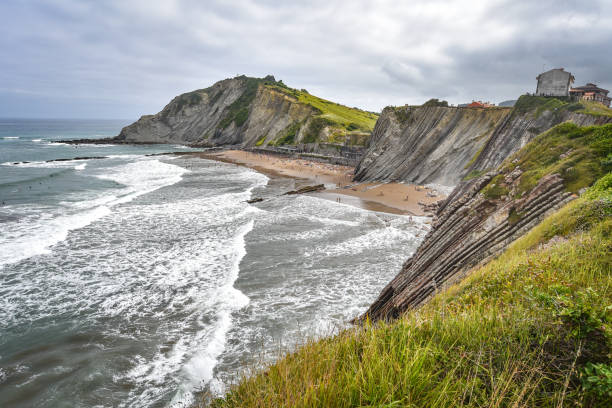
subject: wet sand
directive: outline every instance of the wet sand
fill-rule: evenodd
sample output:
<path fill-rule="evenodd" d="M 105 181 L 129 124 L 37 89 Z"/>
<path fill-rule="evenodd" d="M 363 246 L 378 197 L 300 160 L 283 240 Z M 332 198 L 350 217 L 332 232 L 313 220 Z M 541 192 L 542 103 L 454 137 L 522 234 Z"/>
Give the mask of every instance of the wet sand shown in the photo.
<path fill-rule="evenodd" d="M 330 200 L 371 210 L 398 214 L 419 215 L 426 215 L 420 203 L 428 204 L 444 199 L 444 195 L 426 187 L 400 183 L 352 183 L 354 167 L 335 165 L 300 159 L 283 157 L 236 150 L 227 150 L 213 153 L 193 153 L 199 157 L 236 164 L 243 165 L 271 176 L 290 177 L 304 180 L 314 184 L 325 184 L 326 190 L 316 193 L 308 193 Z"/>

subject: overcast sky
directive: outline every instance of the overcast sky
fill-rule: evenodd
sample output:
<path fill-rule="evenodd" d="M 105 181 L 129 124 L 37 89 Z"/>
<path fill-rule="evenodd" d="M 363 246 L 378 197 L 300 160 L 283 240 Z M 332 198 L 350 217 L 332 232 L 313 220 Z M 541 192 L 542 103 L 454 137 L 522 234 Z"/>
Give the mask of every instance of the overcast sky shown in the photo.
<path fill-rule="evenodd" d="M 360 0 L 257 1 L 133 0 L 1 0 L 0 5 L 0 117 L 122 118 L 131 119 L 160 110 L 171 98 L 180 93 L 208 86 L 219 80 L 241 74 L 260 76 L 271 74 L 293 87 L 307 89 L 313 94 L 351 106 L 377 111 L 388 105 L 419 104 L 432 97 L 443 98 L 454 104 L 480 100 L 500 102 L 535 90 L 537 73 L 559 66 L 574 73 L 578 86 L 591 81 L 612 90 L 612 0 L 593 1 L 547 0 L 390 1 Z"/>

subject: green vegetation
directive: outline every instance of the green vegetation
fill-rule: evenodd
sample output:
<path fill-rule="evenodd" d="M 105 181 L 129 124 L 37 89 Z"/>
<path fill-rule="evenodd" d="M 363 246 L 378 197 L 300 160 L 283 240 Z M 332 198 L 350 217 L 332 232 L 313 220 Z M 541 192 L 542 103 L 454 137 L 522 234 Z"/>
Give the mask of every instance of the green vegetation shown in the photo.
<path fill-rule="evenodd" d="M 533 111 L 546 105 L 552 108 L 566 105 L 571 102 L 569 98 L 557 97 L 549 97 L 526 95 L 522 95 L 516 102 L 513 108 L 513 113 L 518 114 L 525 114 Z"/>
<path fill-rule="evenodd" d="M 390 107 L 388 108 L 392 109 L 397 121 L 401 124 L 408 124 L 411 119 L 411 113 L 410 106 L 406 105 L 405 106 L 395 107 Z"/>
<path fill-rule="evenodd" d="M 583 100 L 579 102 L 584 108 L 576 112 L 588 114 L 595 116 L 601 116 L 612 117 L 612 109 L 607 107 L 600 103 L 592 101 L 585 101 Z"/>
<path fill-rule="evenodd" d="M 186 93 L 182 94 L 176 97 L 171 104 L 167 105 L 161 112 L 161 120 L 166 121 L 169 116 L 181 111 L 184 107 L 188 106 L 192 106 L 197 104 L 201 102 L 202 98 L 202 93 L 206 93 L 206 89 L 201 89 Z"/>
<path fill-rule="evenodd" d="M 543 176 L 555 173 L 561 175 L 564 180 L 567 191 L 578 192 L 581 188 L 589 186 L 596 180 L 612 169 L 610 165 L 612 154 L 612 124 L 597 126 L 581 127 L 569 122 L 561 124 L 538 136 L 524 148 L 506 160 L 502 166 L 502 172 L 506 173 L 513 170 L 518 165 L 523 172 L 520 179 L 518 194 L 531 190 Z"/>
<path fill-rule="evenodd" d="M 464 169 L 467 169 L 473 165 L 476 161 L 486 146 L 487 143 L 485 141 L 479 149 L 475 154 L 465 166 Z"/>
<path fill-rule="evenodd" d="M 317 97 L 306 92 L 290 88 L 283 84 L 275 83 L 267 83 L 266 86 L 281 92 L 294 98 L 301 103 L 308 105 L 315 109 L 319 116 L 328 120 L 335 126 L 341 127 L 348 130 L 353 130 L 360 129 L 366 131 L 372 131 L 379 115 L 356 108 L 352 108 Z"/>
<path fill-rule="evenodd" d="M 225 109 L 222 119 L 218 126 L 221 129 L 226 129 L 233 123 L 237 127 L 241 127 L 248 119 L 252 103 L 256 97 L 259 87 L 263 86 L 280 92 L 293 98 L 300 103 L 310 106 L 314 113 L 314 124 L 307 133 L 308 137 L 306 143 L 311 143 L 318 140 L 318 134 L 313 135 L 311 131 L 323 129 L 319 125 L 323 123 L 333 128 L 331 133 L 337 137 L 331 143 L 341 143 L 347 138 L 348 132 L 357 131 L 370 133 L 378 118 L 377 114 L 361 110 L 357 108 L 351 108 L 310 95 L 306 89 L 298 90 L 289 87 L 281 81 L 277 81 L 270 75 L 262 79 L 243 76 L 238 77 L 245 82 L 245 90 L 241 96 Z M 295 137 L 301 127 L 295 123 L 291 129 L 286 129 L 271 145 L 291 144 L 296 142 Z M 211 87 L 204 90 L 200 90 L 189 94 L 181 95 L 181 104 L 190 103 L 197 103 L 196 98 L 201 98 L 201 92 L 212 93 Z M 216 102 L 223 92 L 218 92 L 209 96 L 211 103 Z M 258 140 L 256 145 L 261 146 L 265 141 Z"/>
<path fill-rule="evenodd" d="M 324 127 L 334 125 L 334 122 L 322 116 L 318 116 L 313 118 L 312 118 L 304 134 L 303 143 L 314 143 L 318 141 L 319 134 Z"/>
<path fill-rule="evenodd" d="M 309 341 L 296 351 L 287 355 L 274 364 L 237 383 L 224 398 L 213 401 L 213 407 L 561 407 L 607 407 L 612 394 L 611 367 L 612 327 L 612 242 L 612 175 L 608 174 L 580 198 L 562 208 L 509 247 L 499 258 L 474 271 L 461 283 L 437 295 L 421 309 L 409 311 L 397 321 L 348 329 L 333 337 Z"/>
<path fill-rule="evenodd" d="M 489 199 L 498 199 L 508 194 L 509 192 L 506 186 L 503 184 L 504 176 L 500 174 L 493 178 L 486 187 L 483 188 L 482 192 L 485 197 Z"/>
<path fill-rule="evenodd" d="M 557 120 L 561 121 L 561 114 L 566 111 L 575 112 L 595 116 L 603 116 L 612 117 L 612 109 L 608 108 L 601 104 L 596 102 L 580 100 L 579 103 L 570 97 L 546 97 L 540 96 L 522 95 L 517 101 L 514 107 L 513 115 L 534 112 L 534 115 L 537 119 L 544 111 L 551 111 Z"/>
<path fill-rule="evenodd" d="M 295 137 L 299 131 L 302 125 L 302 122 L 294 122 L 284 129 L 280 138 L 274 141 L 274 145 L 279 146 L 277 145 L 293 144 L 295 141 Z"/>
<path fill-rule="evenodd" d="M 523 218 L 524 214 L 520 212 L 516 211 L 516 209 L 512 208 L 508 216 L 508 222 L 510 225 L 514 225 L 520 221 Z"/>
<path fill-rule="evenodd" d="M 249 114 L 250 106 L 256 96 L 259 85 L 264 80 L 257 78 L 252 78 L 244 76 L 240 77 L 245 81 L 245 90 L 241 96 L 226 108 L 224 119 L 219 124 L 220 129 L 226 129 L 233 122 L 238 127 L 242 126 L 248 118 Z"/>
<path fill-rule="evenodd" d="M 264 143 L 266 139 L 266 135 L 263 136 L 258 140 L 257 141 L 255 144 L 255 146 L 262 146 Z"/>
<path fill-rule="evenodd" d="M 424 103 L 422 106 L 425 107 L 447 107 L 449 106 L 447 101 L 443 100 L 440 100 L 436 98 L 432 98 Z"/>
<path fill-rule="evenodd" d="M 463 181 L 467 181 L 481 176 L 485 174 L 486 172 L 486 170 L 471 170 L 463 179 Z"/>

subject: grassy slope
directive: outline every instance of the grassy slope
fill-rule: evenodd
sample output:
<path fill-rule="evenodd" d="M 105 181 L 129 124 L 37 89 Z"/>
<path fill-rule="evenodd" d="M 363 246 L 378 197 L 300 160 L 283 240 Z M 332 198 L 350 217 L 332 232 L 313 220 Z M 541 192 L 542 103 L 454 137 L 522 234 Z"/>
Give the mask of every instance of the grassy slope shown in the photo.
<path fill-rule="evenodd" d="M 612 117 L 612 110 L 597 102 L 581 100 L 576 102 L 567 97 L 547 97 L 526 95 L 522 95 L 517 101 L 514 107 L 515 112 L 520 113 L 525 113 L 534 110 L 536 118 L 546 110 L 553 111 L 553 114 L 559 113 L 566 110 L 596 116 L 605 116 Z"/>
<path fill-rule="evenodd" d="M 307 343 L 265 370 L 243 380 L 224 398 L 213 402 L 214 407 L 348 407 L 365 406 L 388 407 L 436 407 L 463 406 L 467 407 L 528 406 L 548 407 L 567 406 L 605 407 L 612 397 L 612 369 L 611 365 L 612 321 L 612 174 L 607 173 L 582 197 L 570 203 L 511 245 L 499 258 L 476 270 L 463 282 L 438 295 L 421 309 L 410 312 L 397 321 L 347 330 L 336 336 Z M 563 236 L 554 245 L 549 239 Z"/>
<path fill-rule="evenodd" d="M 242 75 L 238 78 L 244 81 L 245 90 L 241 96 L 231 104 L 225 108 L 224 117 L 219 124 L 218 129 L 225 129 L 233 123 L 238 127 L 242 126 L 248 118 L 252 103 L 260 86 L 264 86 L 281 92 L 294 98 L 299 102 L 313 107 L 318 113 L 307 134 L 309 135 L 307 142 L 313 142 L 318 141 L 318 132 L 325 126 L 332 126 L 332 131 L 328 140 L 322 142 L 336 143 L 343 144 L 349 133 L 357 133 L 355 140 L 357 144 L 365 144 L 378 118 L 377 114 L 342 105 L 311 95 L 307 92 L 289 88 L 281 82 L 265 78 L 255 78 Z M 175 114 L 185 106 L 191 106 L 200 103 L 203 94 L 209 94 L 210 100 L 213 104 L 223 91 L 212 92 L 213 86 L 180 95 L 174 99 L 172 104 L 161 113 L 164 120 L 168 115 Z M 273 144 L 281 145 L 294 143 L 297 132 L 304 123 L 293 123 L 288 126 Z M 262 138 L 257 145 L 261 146 L 266 138 Z"/>
<path fill-rule="evenodd" d="M 564 179 L 566 190 L 572 192 L 577 192 L 582 188 L 589 186 L 596 180 L 612 169 L 612 124 L 597 126 L 581 127 L 569 122 L 561 124 L 538 136 L 522 149 L 504 161 L 501 167 L 502 174 L 510 172 L 518 166 L 523 171 L 516 196 L 520 195 L 532 189 L 543 176 L 555 173 L 560 174 Z M 490 198 L 498 198 L 508 193 L 503 184 L 503 174 L 493 179 L 483 191 L 484 195 Z"/>
<path fill-rule="evenodd" d="M 288 87 L 281 83 L 267 83 L 267 87 L 281 92 L 294 98 L 301 103 L 311 106 L 320 113 L 316 116 L 327 122 L 326 124 L 336 127 L 344 134 L 352 131 L 371 132 L 374 128 L 379 115 L 359 109 L 346 106 L 320 98 L 302 90 L 302 91 Z"/>
<path fill-rule="evenodd" d="M 585 107 L 577 112 L 589 114 L 597 116 L 599 115 L 603 116 L 612 117 L 612 109 L 607 107 L 603 104 L 591 101 L 582 101 L 579 103 Z"/>

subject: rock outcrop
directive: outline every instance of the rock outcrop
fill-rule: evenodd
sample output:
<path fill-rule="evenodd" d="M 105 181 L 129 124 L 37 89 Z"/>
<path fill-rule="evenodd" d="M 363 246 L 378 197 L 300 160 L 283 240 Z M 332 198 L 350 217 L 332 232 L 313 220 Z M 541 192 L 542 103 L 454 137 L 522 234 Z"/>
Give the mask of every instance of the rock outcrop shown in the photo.
<path fill-rule="evenodd" d="M 490 182 L 496 173 L 490 173 L 469 183 L 469 187 L 467 193 L 455 201 L 443 211 L 439 213 L 431 231 L 413 257 L 406 261 L 398 275 L 384 288 L 379 297 L 367 312 L 372 320 L 396 318 L 402 311 L 419 306 L 433 294 L 464 277 L 467 271 L 481 262 L 500 253 L 509 244 L 541 221 L 546 214 L 572 199 L 572 194 L 564 191 L 562 180 L 558 175 L 545 176 L 524 200 L 489 200 L 480 193 L 482 188 Z M 523 217 L 514 224 L 511 220 L 510 213 L 523 213 Z"/>
<path fill-rule="evenodd" d="M 511 109 L 507 108 L 488 109 L 449 107 L 404 106 L 404 107 L 388 107 L 383 110 L 375 127 L 366 152 L 356 170 L 355 181 L 403 181 L 421 184 L 434 183 L 445 185 L 456 185 L 466 171 L 465 167 L 484 145 L 496 128 L 510 115 Z"/>
<path fill-rule="evenodd" d="M 157 114 L 143 116 L 137 122 L 125 127 L 115 139 L 116 143 L 172 143 L 211 147 L 215 146 L 236 145 L 247 148 L 304 144 L 316 145 L 331 142 L 337 145 L 364 145 L 378 115 L 336 104 L 311 95 L 304 90 L 299 91 L 288 87 L 271 76 L 262 79 L 241 76 L 217 82 L 213 86 L 177 96 Z M 360 122 L 355 124 L 352 120 Z"/>
<path fill-rule="evenodd" d="M 570 121 L 582 126 L 607 123 L 612 121 L 610 117 L 589 115 L 567 109 L 573 105 L 551 98 L 530 97 L 525 95 L 518 100 L 514 108 L 489 108 L 405 106 L 397 108 L 389 107 L 384 109 L 375 127 L 366 152 L 356 170 L 355 181 L 403 181 L 421 184 L 434 183 L 445 185 L 456 185 L 467 176 L 495 169 L 506 157 L 517 151 L 537 135 L 564 121 Z M 549 103 L 556 100 L 558 104 Z"/>
<path fill-rule="evenodd" d="M 405 262 L 400 272 L 383 290 L 364 316 L 369 316 L 371 320 L 393 319 L 406 310 L 417 307 L 438 291 L 463 278 L 471 268 L 499 254 L 511 243 L 536 225 L 547 215 L 574 198 L 579 190 L 607 172 L 603 158 L 607 153 L 601 140 L 612 135 L 612 125 L 589 128 L 581 128 L 569 123 L 554 128 L 508 158 L 495 170 L 460 184 L 440 207 L 432 224 L 432 228 L 414 255 Z M 594 120 L 601 122 L 612 122 L 612 118 L 599 117 Z M 601 132 L 589 140 L 591 132 Z"/>

